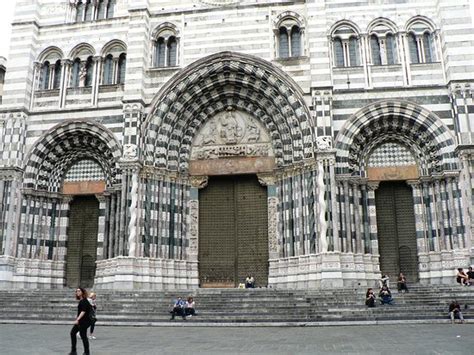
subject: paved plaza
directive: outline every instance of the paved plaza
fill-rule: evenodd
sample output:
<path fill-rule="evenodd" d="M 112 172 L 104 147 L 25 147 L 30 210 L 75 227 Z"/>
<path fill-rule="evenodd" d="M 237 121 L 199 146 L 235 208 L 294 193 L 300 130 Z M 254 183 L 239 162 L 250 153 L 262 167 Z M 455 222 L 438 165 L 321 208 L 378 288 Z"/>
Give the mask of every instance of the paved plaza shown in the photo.
<path fill-rule="evenodd" d="M 91 351 L 93 355 L 121 354 L 126 355 L 155 354 L 185 354 L 189 353 L 212 354 L 372 354 L 472 354 L 474 346 L 474 325 L 427 324 L 423 325 L 340 326 L 336 327 L 272 327 L 268 328 L 200 327 L 104 327 L 98 326 L 96 332 L 98 339 L 91 341 Z M 69 326 L 31 325 L 14 325 L 0 324 L 0 354 L 32 354 L 36 355 L 67 354 L 69 350 Z M 82 344 L 78 341 L 78 353 L 82 354 Z"/>

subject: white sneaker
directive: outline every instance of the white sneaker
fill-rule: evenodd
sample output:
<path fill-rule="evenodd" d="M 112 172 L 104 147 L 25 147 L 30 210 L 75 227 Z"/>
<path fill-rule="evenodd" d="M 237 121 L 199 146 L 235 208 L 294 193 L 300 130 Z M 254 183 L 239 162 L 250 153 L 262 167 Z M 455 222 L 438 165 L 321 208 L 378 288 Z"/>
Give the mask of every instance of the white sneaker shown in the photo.
<path fill-rule="evenodd" d="M 93 335 L 91 335 L 90 334 L 89 339 L 95 339 L 97 338 Z"/>

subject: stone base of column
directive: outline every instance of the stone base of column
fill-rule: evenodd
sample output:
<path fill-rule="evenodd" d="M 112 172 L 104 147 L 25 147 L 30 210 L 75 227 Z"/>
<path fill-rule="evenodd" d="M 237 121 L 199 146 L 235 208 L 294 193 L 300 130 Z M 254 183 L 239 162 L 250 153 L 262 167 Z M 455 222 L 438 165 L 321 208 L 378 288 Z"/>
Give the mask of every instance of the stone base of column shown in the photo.
<path fill-rule="evenodd" d="M 419 263 L 419 275 L 421 284 L 456 284 L 456 278 L 457 268 L 461 267 L 465 269 L 470 265 L 470 254 L 468 249 L 460 249 L 462 250 L 457 250 L 434 252 L 424 253 L 418 255 Z"/>
<path fill-rule="evenodd" d="M 197 288 L 199 284 L 198 273 L 198 264 L 194 261 L 144 258 L 126 257 L 116 257 L 116 258 L 98 261 L 96 271 L 95 284 L 94 289 L 143 290 L 190 289 Z"/>
<path fill-rule="evenodd" d="M 359 288 L 372 287 L 380 276 L 378 260 L 378 256 L 367 254 L 360 254 L 332 252 L 321 254 L 314 254 L 296 257 L 275 259 L 270 260 L 269 279 L 269 287 L 275 288 L 292 289 L 292 288 L 303 289 L 340 288 L 344 287 Z"/>
<path fill-rule="evenodd" d="M 34 259 L 17 258 L 5 256 L 0 256 L 0 289 L 54 289 L 63 288 L 65 284 L 65 263 L 58 261 Z"/>

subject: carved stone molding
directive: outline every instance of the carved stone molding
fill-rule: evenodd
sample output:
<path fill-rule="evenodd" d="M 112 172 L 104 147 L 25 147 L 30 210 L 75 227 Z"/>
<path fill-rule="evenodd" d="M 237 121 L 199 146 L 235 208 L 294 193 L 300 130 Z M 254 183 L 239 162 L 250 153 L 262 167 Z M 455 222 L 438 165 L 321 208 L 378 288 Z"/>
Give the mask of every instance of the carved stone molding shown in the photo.
<path fill-rule="evenodd" d="M 259 183 L 263 186 L 275 185 L 276 181 L 276 176 L 273 174 L 265 173 L 264 173 L 257 174 L 257 175 Z"/>
<path fill-rule="evenodd" d="M 206 187 L 208 183 L 208 176 L 191 176 L 190 179 L 191 186 L 198 189 L 201 189 Z"/>
<path fill-rule="evenodd" d="M 372 181 L 367 183 L 367 189 L 370 191 L 374 191 L 378 189 L 380 182 L 378 181 L 376 182 Z"/>
<path fill-rule="evenodd" d="M 320 137 L 316 137 L 316 146 L 319 151 L 325 151 L 332 150 L 333 146 L 332 141 L 332 137 L 330 136 L 318 136 Z"/>

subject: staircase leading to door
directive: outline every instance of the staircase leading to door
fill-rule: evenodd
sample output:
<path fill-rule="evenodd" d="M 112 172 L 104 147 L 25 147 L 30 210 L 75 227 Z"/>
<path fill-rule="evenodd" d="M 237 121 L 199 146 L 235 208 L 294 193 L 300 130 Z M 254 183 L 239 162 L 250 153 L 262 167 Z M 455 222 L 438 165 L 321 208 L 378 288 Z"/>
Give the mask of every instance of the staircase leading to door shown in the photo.
<path fill-rule="evenodd" d="M 98 312 L 97 317 L 101 325 L 132 325 L 141 326 L 175 324 L 202 325 L 296 325 L 353 324 L 369 324 L 373 322 L 407 321 L 416 322 L 448 322 L 447 309 L 451 300 L 457 299 L 463 307 L 465 318 L 474 320 L 474 287 L 448 286 L 418 286 L 412 286 L 409 294 L 398 294 L 395 290 L 394 295 L 396 304 L 392 306 L 378 306 L 370 310 L 364 305 L 365 291 L 350 289 L 313 290 L 237 289 L 200 289 L 189 291 L 123 291 L 101 290 L 98 294 Z M 70 324 L 75 315 L 77 303 L 73 299 L 74 293 L 72 290 L 0 291 L 0 323 L 37 323 Z M 189 319 L 185 322 L 178 318 L 174 322 L 169 321 L 169 308 L 171 300 L 178 295 L 185 296 L 191 295 L 195 297 L 198 315 Z"/>

